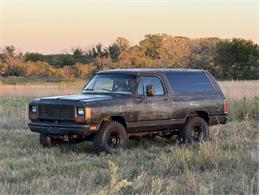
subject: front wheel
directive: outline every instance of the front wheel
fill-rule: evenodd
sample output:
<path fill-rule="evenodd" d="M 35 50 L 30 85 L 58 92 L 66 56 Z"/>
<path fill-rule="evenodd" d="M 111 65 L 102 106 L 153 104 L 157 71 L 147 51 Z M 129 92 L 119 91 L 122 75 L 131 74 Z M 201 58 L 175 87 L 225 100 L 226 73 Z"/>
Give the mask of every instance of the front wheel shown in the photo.
<path fill-rule="evenodd" d="M 114 121 L 110 121 L 112 122 L 104 122 L 101 126 L 101 127 L 96 133 L 93 140 L 94 147 L 96 152 L 98 153 L 102 152 L 106 152 L 111 154 L 121 148 L 125 148 L 127 144 L 128 136 L 126 132 L 125 128 L 121 123 Z"/>
<path fill-rule="evenodd" d="M 204 141 L 208 140 L 209 134 L 209 129 L 206 121 L 202 118 L 198 116 L 190 118 L 186 121 L 186 122 L 184 127 L 182 131 L 179 132 L 178 137 L 179 140 L 181 144 L 191 143 Z"/>
<path fill-rule="evenodd" d="M 45 148 L 49 148 L 49 147 L 53 146 L 53 139 L 49 136 L 45 134 L 40 133 L 42 134 L 39 135 L 39 141 L 41 145 Z"/>

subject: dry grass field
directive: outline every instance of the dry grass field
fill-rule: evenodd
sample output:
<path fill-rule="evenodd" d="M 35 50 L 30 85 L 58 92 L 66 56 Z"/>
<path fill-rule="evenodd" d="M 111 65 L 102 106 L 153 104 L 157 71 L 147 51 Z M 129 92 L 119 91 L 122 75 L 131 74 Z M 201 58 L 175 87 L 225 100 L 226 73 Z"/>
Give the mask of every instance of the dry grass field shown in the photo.
<path fill-rule="evenodd" d="M 75 82 L 71 82 L 47 83 L 37 83 L 11 84 L 1 84 L 0 82 L 0 96 L 11 96 L 22 97 L 26 96 L 39 97 L 44 96 L 61 95 L 78 94 L 82 90 L 85 83 L 82 81 L 79 81 Z"/>
<path fill-rule="evenodd" d="M 22 84 L 4 84 L 0 82 L 0 96 L 18 96 L 16 97 L 25 96 L 29 96 L 38 97 L 42 96 L 61 95 L 65 95 L 81 93 L 80 92 L 86 82 L 82 81 L 74 81 L 72 82 L 63 82 L 53 83 L 49 82 L 41 83 L 35 82 L 37 83 L 26 82 Z M 259 92 L 259 80 L 253 81 L 220 81 L 219 83 L 225 95 L 230 98 L 236 99 L 240 99 L 245 97 L 250 98 L 258 96 Z"/>
<path fill-rule="evenodd" d="M 238 99 L 247 98 L 258 97 L 259 93 L 259 81 L 257 80 L 253 81 L 223 81 L 219 82 L 219 83 L 224 94 L 228 97 L 236 100 Z"/>
<path fill-rule="evenodd" d="M 0 194 L 129 194 L 258 194 L 258 144 L 258 136 L 259 132 L 258 125 L 258 92 L 259 88 L 258 81 L 228 81 L 220 82 L 221 87 L 229 100 L 229 120 L 227 124 L 211 127 L 210 141 L 200 144 L 183 147 L 178 146 L 175 136 L 169 140 L 159 138 L 130 141 L 128 149 L 113 155 L 97 155 L 93 153 L 93 144 L 87 142 L 74 145 L 66 145 L 49 149 L 42 148 L 38 143 L 38 135 L 31 132 L 27 127 L 28 118 L 27 113 L 28 102 L 35 97 L 54 95 L 59 95 L 79 93 L 83 86 L 83 82 L 78 81 L 70 83 L 63 82 L 59 83 L 27 83 L 14 85 L 0 84 Z"/>

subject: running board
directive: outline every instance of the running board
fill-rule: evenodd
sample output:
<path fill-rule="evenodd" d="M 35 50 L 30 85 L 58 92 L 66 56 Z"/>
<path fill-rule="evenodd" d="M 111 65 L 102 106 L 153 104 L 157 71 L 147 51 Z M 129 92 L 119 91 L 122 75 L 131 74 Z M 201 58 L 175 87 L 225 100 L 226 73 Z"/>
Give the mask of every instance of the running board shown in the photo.
<path fill-rule="evenodd" d="M 170 134 L 174 134 L 176 135 L 178 134 L 178 130 L 162 130 L 158 131 L 154 131 L 138 132 L 132 132 L 128 133 L 128 137 L 137 137 L 152 136 L 162 136 Z"/>

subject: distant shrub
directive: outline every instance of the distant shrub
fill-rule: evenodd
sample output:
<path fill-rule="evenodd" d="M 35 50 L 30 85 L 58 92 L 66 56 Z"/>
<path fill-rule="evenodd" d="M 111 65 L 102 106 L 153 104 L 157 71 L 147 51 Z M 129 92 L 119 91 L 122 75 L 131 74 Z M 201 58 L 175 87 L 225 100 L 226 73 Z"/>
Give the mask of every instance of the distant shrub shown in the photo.
<path fill-rule="evenodd" d="M 8 67 L 8 65 L 6 63 L 2 62 L 0 62 L 0 74 L 2 77 L 5 73 Z"/>
<path fill-rule="evenodd" d="M 3 76 L 18 76 L 16 77 L 25 76 L 26 74 L 26 67 L 22 64 L 18 63 L 14 63 L 10 64 L 10 62 L 4 71 Z"/>
<path fill-rule="evenodd" d="M 91 76 L 96 71 L 95 67 L 91 64 L 82 64 L 78 63 L 72 66 L 66 66 L 64 67 L 60 70 L 63 78 L 70 79 L 75 79 L 73 78 L 81 79 L 85 79 Z"/>
<path fill-rule="evenodd" d="M 73 71 L 71 66 L 64 66 L 62 69 L 62 77 L 66 79 L 73 79 L 74 78 L 74 74 L 72 73 Z"/>
<path fill-rule="evenodd" d="M 72 65 L 72 70 L 75 77 L 76 78 L 82 78 L 80 79 L 86 78 L 93 74 L 95 70 L 93 66 L 89 64 L 80 64 L 79 63 L 75 64 L 73 67 Z"/>
<path fill-rule="evenodd" d="M 46 62 L 36 61 L 38 62 L 28 62 L 24 65 L 26 65 L 26 76 L 30 76 L 47 77 L 60 77 L 62 76 L 61 71 L 60 69 L 54 68 L 54 67 L 50 65 Z"/>

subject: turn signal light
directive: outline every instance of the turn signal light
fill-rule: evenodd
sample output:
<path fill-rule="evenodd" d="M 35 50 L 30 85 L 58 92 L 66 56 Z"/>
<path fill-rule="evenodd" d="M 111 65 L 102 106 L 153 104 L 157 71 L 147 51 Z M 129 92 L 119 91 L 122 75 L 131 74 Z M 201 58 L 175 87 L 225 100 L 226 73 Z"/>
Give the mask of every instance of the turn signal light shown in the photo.
<path fill-rule="evenodd" d="M 29 115 L 29 119 L 32 120 L 37 120 L 38 118 L 37 114 L 30 113 Z"/>
<path fill-rule="evenodd" d="M 76 116 L 75 118 L 75 122 L 78 123 L 85 123 L 86 122 L 85 118 L 80 116 Z"/>
<path fill-rule="evenodd" d="M 90 120 L 91 120 L 92 116 L 92 112 L 91 108 L 83 108 L 79 107 L 81 108 L 76 108 L 75 118 L 75 122 L 78 123 L 85 123 Z"/>

